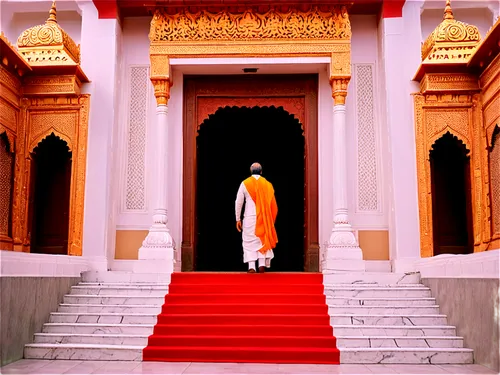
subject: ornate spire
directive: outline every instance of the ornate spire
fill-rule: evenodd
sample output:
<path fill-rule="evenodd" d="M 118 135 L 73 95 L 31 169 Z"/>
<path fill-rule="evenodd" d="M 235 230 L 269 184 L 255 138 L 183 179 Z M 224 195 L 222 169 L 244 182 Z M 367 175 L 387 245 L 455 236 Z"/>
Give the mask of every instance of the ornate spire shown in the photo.
<path fill-rule="evenodd" d="M 54 0 L 52 4 L 51 9 L 49 12 L 49 17 L 46 22 L 47 23 L 57 23 L 56 14 L 56 1 Z"/>
<path fill-rule="evenodd" d="M 80 62 L 80 48 L 62 28 L 57 22 L 56 13 L 56 1 L 53 0 L 48 19 L 43 25 L 38 25 L 25 30 L 19 37 L 17 43 L 19 52 L 23 57 L 31 66 L 44 65 L 78 65 Z"/>
<path fill-rule="evenodd" d="M 428 63 L 435 63 L 439 64 L 448 63 L 462 63 L 467 62 L 479 43 L 481 39 L 479 31 L 476 26 L 466 24 L 455 19 L 453 13 L 451 6 L 451 0 L 446 0 L 446 3 L 442 21 L 428 37 L 422 46 L 422 60 Z"/>
<path fill-rule="evenodd" d="M 451 0 L 447 0 L 446 3 L 446 4 L 443 17 L 444 20 L 449 20 L 454 19 L 453 10 L 452 12 L 451 4 Z"/>

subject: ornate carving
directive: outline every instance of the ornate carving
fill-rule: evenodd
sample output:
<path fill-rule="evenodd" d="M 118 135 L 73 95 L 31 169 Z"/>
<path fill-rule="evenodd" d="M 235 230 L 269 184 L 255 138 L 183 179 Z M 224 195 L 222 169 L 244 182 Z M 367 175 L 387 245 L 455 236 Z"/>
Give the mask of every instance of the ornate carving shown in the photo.
<path fill-rule="evenodd" d="M 15 108 L 9 103 L 5 101 L 0 96 L 0 123 L 4 124 L 5 127 L 7 127 L 13 131 L 16 131 L 17 125 L 17 112 Z"/>
<path fill-rule="evenodd" d="M 81 255 L 82 243 L 84 194 L 85 182 L 86 146 L 87 139 L 89 95 L 79 96 L 51 96 L 24 98 L 21 103 L 20 118 L 17 137 L 22 141 L 16 142 L 16 154 L 14 171 L 13 220 L 12 219 L 14 249 L 20 251 L 29 251 L 30 243 L 29 197 L 31 186 L 31 153 L 34 147 L 46 136 L 53 133 L 68 143 L 72 153 L 72 171 L 70 192 L 69 239 L 68 254 L 73 255 Z"/>
<path fill-rule="evenodd" d="M 246 107 L 250 108 L 258 106 L 259 107 L 267 107 L 272 106 L 277 108 L 281 107 L 290 114 L 296 117 L 301 124 L 304 124 L 305 116 L 305 101 L 304 97 L 295 97 L 291 98 L 283 97 L 275 97 L 271 98 L 267 97 L 230 97 L 228 98 L 224 98 L 223 105 L 225 107 Z M 217 110 L 221 108 L 221 99 L 216 97 L 199 97 L 197 103 L 197 121 L 198 127 L 211 115 L 216 113 Z"/>
<path fill-rule="evenodd" d="M 151 23 L 150 38 L 151 79 L 169 79 L 169 58 L 193 57 L 264 56 L 326 56 L 332 58 L 331 67 L 331 78 L 350 78 L 350 47 L 351 29 L 348 15 L 345 6 L 331 8 L 327 13 L 315 7 L 305 12 L 293 8 L 284 14 L 273 9 L 265 13 L 260 13 L 249 8 L 244 13 L 234 13 L 224 10 L 216 14 L 204 10 L 197 13 L 184 12 L 169 16 L 162 8 L 156 11 Z"/>
<path fill-rule="evenodd" d="M 167 79 L 161 79 L 151 78 L 154 88 L 154 94 L 156 99 L 157 105 L 167 105 L 167 103 L 170 97 L 170 93 L 171 81 Z"/>
<path fill-rule="evenodd" d="M 70 226 L 69 247 L 68 251 L 69 255 L 82 255 L 83 224 L 84 214 L 84 202 L 85 182 L 86 170 L 87 148 L 88 124 L 89 115 L 90 95 L 82 95 L 77 98 L 78 102 L 79 116 L 77 130 L 78 137 L 77 142 L 77 148 L 73 152 L 73 163 L 72 196 L 73 198 L 70 205 Z"/>
<path fill-rule="evenodd" d="M 294 9 L 284 13 L 272 9 L 262 14 L 249 9 L 242 13 L 234 13 L 224 10 L 216 14 L 203 10 L 197 13 L 192 13 L 185 11 L 172 15 L 168 14 L 162 9 L 157 9 L 152 20 L 149 38 L 153 42 L 206 41 L 214 40 L 221 41 L 283 40 L 318 40 L 322 39 L 341 40 L 349 40 L 351 36 L 351 29 L 346 7 L 334 7 L 330 12 L 324 12 L 315 7 L 306 12 Z"/>
<path fill-rule="evenodd" d="M 471 144 L 469 124 L 469 114 L 467 109 L 446 109 L 443 108 L 439 109 L 426 109 L 424 113 L 428 148 L 429 151 L 437 139 L 447 132 L 450 132 L 455 135 L 461 140 L 462 140 L 469 150 L 471 150 Z"/>
<path fill-rule="evenodd" d="M 31 152 L 44 138 L 53 133 L 67 143 L 70 151 L 73 151 L 73 141 L 76 140 L 75 134 L 78 124 L 78 111 L 68 111 L 50 110 L 48 111 L 30 111 L 30 134 L 28 143 L 29 147 L 28 151 Z"/>
<path fill-rule="evenodd" d="M 467 62 L 470 57 L 477 47 L 481 38 L 477 27 L 455 20 L 452 11 L 449 0 L 448 0 L 446 6 L 444 13 L 443 20 L 429 36 L 422 46 L 422 60 L 429 62 L 440 62 L 445 59 L 447 63 L 456 62 Z"/>
<path fill-rule="evenodd" d="M 11 211 L 12 181 L 13 183 L 12 177 L 14 156 L 13 151 L 14 144 L 5 136 L 4 136 L 0 125 L 0 192 L 1 190 L 0 199 L 0 243 L 3 239 L 10 240 L 11 231 L 10 225 Z"/>
<path fill-rule="evenodd" d="M 449 92 L 456 91 L 480 91 L 478 79 L 473 75 L 467 74 L 451 73 L 449 74 L 426 74 L 421 82 L 420 87 L 422 93 L 440 92 L 445 91 Z"/>
<path fill-rule="evenodd" d="M 53 63 L 59 65 L 69 64 L 74 65 L 80 63 L 80 48 L 58 24 L 56 18 L 56 7 L 54 1 L 47 20 L 45 24 L 32 27 L 24 31 L 19 37 L 17 43 L 19 48 L 19 52 L 30 65 L 40 65 L 48 63 Z"/>
<path fill-rule="evenodd" d="M 148 101 L 147 99 L 149 90 L 148 71 L 148 67 L 132 67 L 130 71 L 130 83 L 129 114 L 127 140 L 127 152 L 126 175 L 125 197 L 124 208 L 127 210 L 134 210 L 141 211 L 146 209 L 145 173 L 146 171 L 145 159 L 146 155 L 146 139 L 147 117 L 148 109 L 147 105 Z"/>
<path fill-rule="evenodd" d="M 373 66 L 370 64 L 360 64 L 355 66 L 356 78 L 356 101 L 357 123 L 357 156 L 358 192 L 357 196 L 358 200 L 357 209 L 360 211 L 378 211 L 379 207 L 378 198 L 377 158 L 375 120 L 374 111 L 374 77 Z"/>
<path fill-rule="evenodd" d="M 492 146 L 489 155 L 490 178 L 491 202 L 491 226 L 493 235 L 500 236 L 500 130 L 497 126 L 497 130 L 492 141 Z"/>
<path fill-rule="evenodd" d="M 331 56 L 330 73 L 330 79 L 341 78 L 345 77 L 348 78 L 351 76 L 351 48 L 350 44 L 343 44 L 337 46 Z"/>
<path fill-rule="evenodd" d="M 341 78 L 339 79 L 335 78 L 331 78 L 330 83 L 332 87 L 332 96 L 334 100 L 334 104 L 337 105 L 345 105 L 345 102 L 347 94 L 347 89 L 349 82 L 350 79 L 346 78 Z"/>
<path fill-rule="evenodd" d="M 0 64 L 0 84 L 5 86 L 4 87 L 6 88 L 13 91 L 18 95 L 22 87 L 20 81 L 6 69 L 2 66 Z M 3 89 L 2 91 L 2 97 L 4 94 Z"/>
<path fill-rule="evenodd" d="M 23 90 L 25 95 L 47 95 L 62 94 L 66 95 L 68 94 L 79 95 L 82 83 L 76 76 L 72 75 L 66 76 L 29 76 L 25 78 Z"/>

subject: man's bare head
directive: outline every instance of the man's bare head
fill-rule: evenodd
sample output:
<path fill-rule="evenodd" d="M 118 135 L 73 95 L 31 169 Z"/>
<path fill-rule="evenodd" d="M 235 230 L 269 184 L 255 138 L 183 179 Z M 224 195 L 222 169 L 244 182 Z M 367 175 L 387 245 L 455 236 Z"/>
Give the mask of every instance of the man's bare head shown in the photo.
<path fill-rule="evenodd" d="M 251 174 L 253 175 L 258 174 L 256 175 L 261 175 L 262 173 L 262 166 L 258 163 L 253 163 L 250 168 Z"/>

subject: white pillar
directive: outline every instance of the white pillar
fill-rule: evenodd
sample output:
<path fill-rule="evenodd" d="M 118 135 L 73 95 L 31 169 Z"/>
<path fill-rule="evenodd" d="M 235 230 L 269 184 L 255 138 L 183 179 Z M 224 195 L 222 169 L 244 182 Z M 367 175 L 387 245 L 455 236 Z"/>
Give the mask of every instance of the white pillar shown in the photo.
<path fill-rule="evenodd" d="M 347 86 L 348 80 L 343 79 L 341 83 L 332 82 L 335 104 L 333 110 L 333 117 L 334 137 L 333 141 L 334 157 L 333 163 L 334 169 L 334 222 L 332 232 L 328 244 L 326 255 L 323 264 L 323 273 L 329 273 L 340 271 L 364 271 L 365 269 L 361 250 L 352 228 L 349 222 L 347 192 L 348 185 L 347 182 L 346 115 L 345 98 L 347 94 Z"/>
<path fill-rule="evenodd" d="M 407 272 L 415 270 L 414 264 L 420 257 L 420 244 L 417 182 L 415 130 L 412 93 L 420 91 L 418 83 L 411 81 L 421 61 L 421 44 L 422 40 L 420 15 L 423 1 L 406 1 L 403 10 L 403 17 L 381 19 L 379 27 L 380 49 L 382 77 L 381 82 L 385 96 L 382 106 L 384 110 L 382 116 L 385 120 L 388 131 L 389 160 L 388 171 L 390 178 L 390 219 L 389 223 L 390 253 L 393 272 Z"/>
<path fill-rule="evenodd" d="M 168 221 L 167 210 L 168 180 L 167 182 L 167 158 L 168 152 L 167 148 L 168 132 L 168 107 L 166 103 L 167 99 L 163 98 L 163 100 L 158 100 L 158 104 L 156 110 L 156 144 L 158 155 L 155 161 L 155 173 L 157 176 L 158 185 L 156 189 L 155 205 L 153 217 L 153 223 L 139 251 L 138 257 L 139 261 L 134 268 L 134 272 L 153 273 L 165 273 L 172 274 L 174 266 L 174 252 L 175 244 L 167 226 Z"/>
<path fill-rule="evenodd" d="M 109 267 L 110 241 L 115 235 L 115 231 L 110 194 L 112 183 L 112 173 L 113 127 L 116 121 L 115 100 L 118 90 L 116 83 L 118 61 L 117 56 L 118 43 L 121 31 L 119 23 L 116 19 L 99 19 L 97 10 L 92 2 L 78 2 L 82 15 L 81 40 L 81 64 L 83 70 L 91 82 L 84 84 L 82 91 L 91 95 L 88 131 L 87 158 L 85 190 L 83 241 L 83 256 L 88 259 L 91 270 L 106 271 Z"/>

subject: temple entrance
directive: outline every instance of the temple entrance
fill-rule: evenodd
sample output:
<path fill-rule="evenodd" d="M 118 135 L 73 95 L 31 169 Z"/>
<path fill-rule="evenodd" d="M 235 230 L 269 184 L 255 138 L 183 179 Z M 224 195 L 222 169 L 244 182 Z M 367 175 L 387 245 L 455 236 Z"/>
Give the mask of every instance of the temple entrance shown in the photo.
<path fill-rule="evenodd" d="M 432 192 L 433 224 L 434 255 L 447 253 L 454 254 L 467 254 L 473 251 L 472 211 L 471 206 L 470 163 L 469 151 L 463 143 L 450 133 L 446 133 L 443 137 L 436 141 L 430 153 Z"/>
<path fill-rule="evenodd" d="M 274 185 L 278 208 L 278 214 L 276 225 L 278 236 L 278 243 L 272 263 L 271 271 L 302 271 L 304 267 L 304 186 L 305 165 L 304 160 L 305 143 L 302 127 L 298 120 L 281 108 L 269 107 L 226 107 L 218 110 L 201 125 L 197 139 L 196 234 L 196 271 L 243 271 L 248 268 L 243 262 L 241 235 L 235 228 L 235 198 L 240 183 L 250 175 L 249 168 L 254 161 L 263 165 L 263 176 Z"/>
<path fill-rule="evenodd" d="M 31 252 L 51 254 L 68 254 L 68 245 L 71 169 L 71 153 L 66 143 L 52 134 L 46 138 L 33 150 L 32 161 L 30 196 L 31 220 Z"/>

